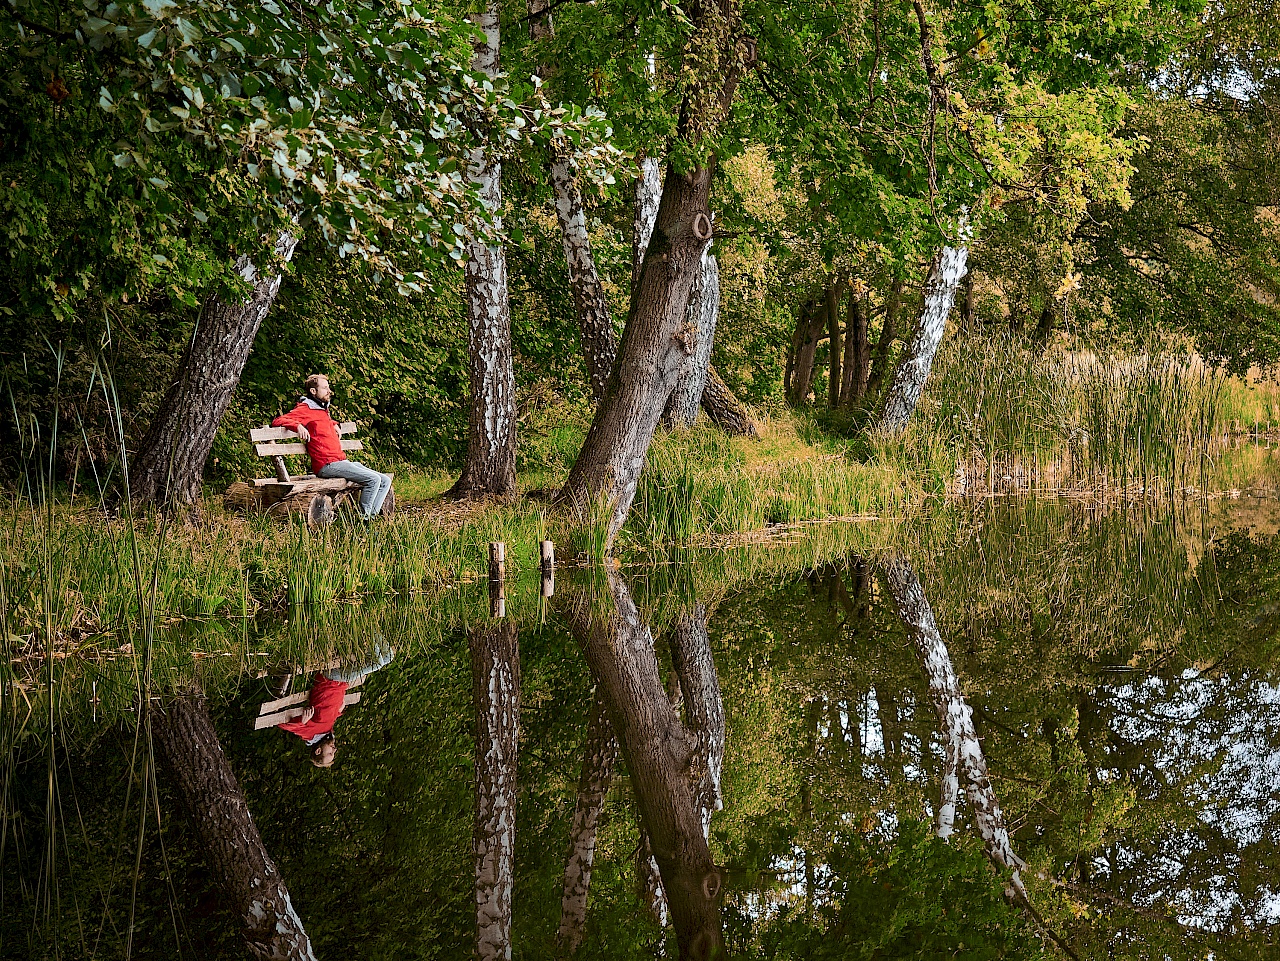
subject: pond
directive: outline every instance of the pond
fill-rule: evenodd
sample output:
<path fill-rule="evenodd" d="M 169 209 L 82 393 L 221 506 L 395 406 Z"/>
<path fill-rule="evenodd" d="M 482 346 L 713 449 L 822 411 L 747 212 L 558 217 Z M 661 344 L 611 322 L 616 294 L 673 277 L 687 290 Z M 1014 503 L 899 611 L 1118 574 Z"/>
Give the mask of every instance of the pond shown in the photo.
<path fill-rule="evenodd" d="M 864 545 L 788 571 L 762 562 L 750 576 L 732 576 L 714 551 L 653 559 L 620 567 L 557 570 L 554 591 L 512 585 L 500 619 L 480 583 L 446 602 L 346 605 L 275 621 L 167 626 L 147 657 L 123 656 L 81 666 L 53 658 L 6 691 L 0 958 L 541 957 L 928 958 L 1275 958 L 1280 924 L 1280 518 L 1274 502 L 1245 497 L 1179 509 L 1011 499 L 944 511 L 927 522 L 858 534 Z M 140 688 L 152 693 L 143 724 L 134 705 Z"/>

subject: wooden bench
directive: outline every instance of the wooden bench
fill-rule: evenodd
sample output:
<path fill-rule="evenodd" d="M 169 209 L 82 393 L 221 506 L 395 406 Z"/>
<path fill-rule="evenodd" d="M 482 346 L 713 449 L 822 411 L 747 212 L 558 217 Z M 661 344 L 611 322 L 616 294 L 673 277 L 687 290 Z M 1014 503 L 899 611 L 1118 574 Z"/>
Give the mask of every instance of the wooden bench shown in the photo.
<path fill-rule="evenodd" d="M 298 455 L 306 456 L 306 447 L 291 429 L 266 426 L 248 431 L 257 455 L 273 460 L 276 475 L 232 484 L 224 496 L 224 504 L 228 509 L 241 512 L 258 511 L 283 519 L 295 514 L 305 517 L 310 527 L 324 526 L 332 522 L 337 508 L 346 502 L 358 504 L 362 486 L 349 480 L 320 478 L 312 474 L 291 475 L 285 462 L 285 456 Z M 352 436 L 357 430 L 356 422 L 342 422 L 336 427 L 343 452 L 364 450 L 362 442 Z M 393 489 L 388 492 L 381 509 L 382 516 L 389 516 L 395 512 L 395 496 Z"/>
<path fill-rule="evenodd" d="M 276 726 L 300 718 L 303 710 L 309 705 L 310 690 L 308 690 L 263 703 L 254 722 L 254 730 L 260 730 Z M 359 702 L 362 695 L 358 692 L 345 694 L 343 701 L 343 710 Z M 348 686 L 354 687 L 363 682 L 363 678 Z"/>

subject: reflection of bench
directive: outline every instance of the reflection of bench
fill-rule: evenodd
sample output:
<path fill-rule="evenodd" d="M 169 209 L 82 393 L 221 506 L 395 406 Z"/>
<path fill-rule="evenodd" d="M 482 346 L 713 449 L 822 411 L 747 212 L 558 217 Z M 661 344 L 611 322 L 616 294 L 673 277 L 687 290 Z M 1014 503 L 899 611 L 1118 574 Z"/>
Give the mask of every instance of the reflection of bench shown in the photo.
<path fill-rule="evenodd" d="M 333 521 L 335 509 L 351 497 L 358 503 L 361 486 L 345 479 L 321 479 L 310 473 L 291 477 L 284 459 L 287 455 L 306 455 L 306 447 L 290 429 L 267 426 L 250 430 L 249 435 L 257 455 L 273 459 L 276 476 L 256 479 L 249 483 L 237 482 L 231 485 L 224 496 L 224 504 L 228 509 L 240 512 L 259 511 L 283 519 L 292 514 L 304 516 L 310 526 L 324 526 Z M 344 422 L 336 426 L 343 452 L 363 450 L 363 442 L 351 436 L 358 430 L 356 422 Z M 390 516 L 395 510 L 394 490 L 390 490 L 384 501 L 381 512 L 383 516 Z"/>
<path fill-rule="evenodd" d="M 308 706 L 310 694 L 308 690 L 263 703 L 254 722 L 254 730 L 259 730 L 275 726 L 299 718 L 304 708 Z M 353 693 L 349 691 L 343 698 L 343 709 L 358 703 L 362 697 L 359 692 Z M 363 682 L 363 678 L 353 684 L 348 685 L 349 689 Z"/>

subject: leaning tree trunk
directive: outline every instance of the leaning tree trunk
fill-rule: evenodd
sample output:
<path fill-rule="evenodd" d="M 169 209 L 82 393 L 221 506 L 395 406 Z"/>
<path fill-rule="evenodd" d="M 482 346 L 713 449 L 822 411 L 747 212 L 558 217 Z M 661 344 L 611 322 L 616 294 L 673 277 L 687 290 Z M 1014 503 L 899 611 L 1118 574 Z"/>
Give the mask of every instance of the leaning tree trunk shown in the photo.
<path fill-rule="evenodd" d="M 668 427 L 693 425 L 696 420 L 708 379 L 720 298 L 718 263 L 708 244 L 703 254 L 699 273 L 694 285 L 687 310 L 686 329 L 692 328 L 697 343 L 694 351 L 686 357 L 680 370 L 677 383 L 668 400 L 663 420 Z"/>
<path fill-rule="evenodd" d="M 572 955 L 580 947 L 585 933 L 585 923 L 589 888 L 594 857 L 598 820 L 608 792 L 618 751 L 618 742 L 612 728 L 603 696 L 598 691 L 593 703 L 574 813 L 570 833 L 570 846 L 564 873 L 561 919 L 557 934 L 557 942 L 563 951 Z"/>
<path fill-rule="evenodd" d="M 825 294 L 829 347 L 828 382 L 828 408 L 834 410 L 840 406 L 842 348 L 841 328 L 839 307 L 843 292 L 843 283 L 832 282 Z"/>
<path fill-rule="evenodd" d="M 707 377 L 701 400 L 703 410 L 707 413 L 710 420 L 728 434 L 755 438 L 759 436 L 756 426 L 747 408 L 732 392 L 720 377 L 713 367 L 708 366 Z"/>
<path fill-rule="evenodd" d="M 965 273 L 968 248 L 944 246 L 931 267 L 925 289 L 922 312 L 897 367 L 882 409 L 878 427 L 891 434 L 898 434 L 905 430 L 914 412 L 928 377 L 934 357 L 942 340 L 947 319 L 952 307 L 958 286 Z"/>
<path fill-rule="evenodd" d="M 874 396 L 880 391 L 888 364 L 888 357 L 891 346 L 897 335 L 897 319 L 900 310 L 903 284 L 901 279 L 895 278 L 885 301 L 885 310 L 880 334 L 875 351 L 868 380 L 868 394 Z"/>
<path fill-rule="evenodd" d="M 265 961 L 314 961 L 315 955 L 279 870 L 265 848 L 242 791 L 224 753 L 208 712 L 206 700 L 201 697 L 179 698 L 150 713 L 150 727 L 162 761 L 173 782 L 215 886 L 220 902 L 238 917 L 241 931 L 252 956 Z"/>
<path fill-rule="evenodd" d="M 473 226 L 467 245 L 467 260 L 464 270 L 468 304 L 468 336 L 470 403 L 466 456 L 461 476 L 448 493 L 454 497 L 493 497 L 510 500 L 516 496 L 515 444 L 516 440 L 515 392 L 506 260 L 503 245 L 489 242 L 478 225 Z M 490 150 L 481 147 L 472 152 L 468 165 L 469 176 L 486 208 L 494 214 L 494 228 L 501 229 L 497 213 L 501 208 L 500 163 Z M 491 0 L 487 12 L 472 17 L 484 37 L 475 44 L 473 66 L 490 77 L 496 77 L 499 69 L 499 14 L 496 0 Z"/>
<path fill-rule="evenodd" d="M 510 958 L 516 815 L 520 685 L 518 635 L 514 622 L 504 620 L 489 628 L 468 631 L 475 716 L 475 785 L 476 807 L 473 837 L 475 872 L 476 934 L 475 957 L 481 961 Z"/>
<path fill-rule="evenodd" d="M 936 829 L 938 837 L 947 838 L 953 832 L 954 816 L 962 777 L 975 823 L 990 859 L 1011 872 L 1013 888 L 1025 902 L 1026 894 L 1020 875 L 1026 864 L 1013 852 L 1005 819 L 991 784 L 981 746 L 972 719 L 972 712 L 965 699 L 946 647 L 918 577 L 906 557 L 894 554 L 886 563 L 886 580 L 923 668 L 946 747 L 946 754 Z"/>
<path fill-rule="evenodd" d="M 253 286 L 245 301 L 229 301 L 218 295 L 210 295 L 201 309 L 193 335 L 128 472 L 129 495 L 137 504 L 191 505 L 197 502 L 204 468 L 218 427 L 240 378 L 257 333 L 280 288 L 282 275 L 277 271 L 263 277 L 248 257 L 240 257 L 235 264 L 236 273 Z M 275 255 L 284 262 L 290 261 L 299 239 L 288 233 L 281 233 L 275 244 Z"/>
<path fill-rule="evenodd" d="M 610 568 L 605 571 L 612 609 L 606 616 L 593 616 L 591 599 L 579 597 L 565 607 L 568 623 L 603 694 L 625 758 L 642 820 L 661 874 L 682 959 L 709 959 L 724 955 L 719 899 L 721 876 L 711 857 L 701 819 L 698 780 L 692 771 L 700 750 L 699 739 L 682 724 L 662 682 L 649 629 L 641 621 L 636 607 L 619 575 Z"/>

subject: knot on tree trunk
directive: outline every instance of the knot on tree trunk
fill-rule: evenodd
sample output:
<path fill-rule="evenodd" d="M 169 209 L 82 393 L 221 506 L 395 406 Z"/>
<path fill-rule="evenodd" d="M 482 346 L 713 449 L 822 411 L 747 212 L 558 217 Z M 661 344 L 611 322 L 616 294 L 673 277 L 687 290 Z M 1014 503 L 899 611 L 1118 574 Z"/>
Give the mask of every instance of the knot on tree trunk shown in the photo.
<path fill-rule="evenodd" d="M 685 355 L 690 356 L 695 352 L 698 341 L 698 329 L 696 325 L 686 322 L 673 336 L 673 340 L 678 344 Z"/>

